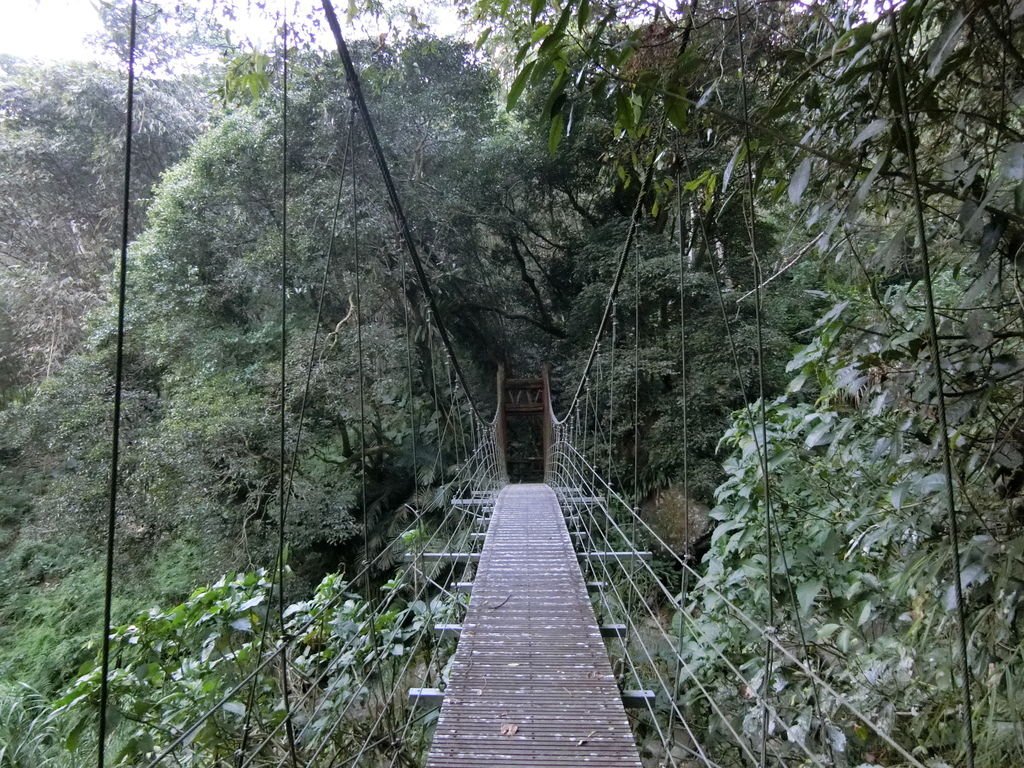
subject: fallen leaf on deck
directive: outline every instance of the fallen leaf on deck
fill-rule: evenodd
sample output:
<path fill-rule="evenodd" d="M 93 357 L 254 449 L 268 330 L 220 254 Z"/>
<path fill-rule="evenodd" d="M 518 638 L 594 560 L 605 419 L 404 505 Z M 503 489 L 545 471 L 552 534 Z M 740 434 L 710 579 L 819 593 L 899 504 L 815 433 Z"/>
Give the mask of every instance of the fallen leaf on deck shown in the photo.
<path fill-rule="evenodd" d="M 515 735 L 518 731 L 518 725 L 514 724 L 506 723 L 501 726 L 501 735 L 506 736 L 511 736 Z"/>
<path fill-rule="evenodd" d="M 590 738 L 593 737 L 596 731 L 591 731 L 586 737 L 582 738 L 577 741 L 576 746 L 579 747 L 585 745 Z"/>

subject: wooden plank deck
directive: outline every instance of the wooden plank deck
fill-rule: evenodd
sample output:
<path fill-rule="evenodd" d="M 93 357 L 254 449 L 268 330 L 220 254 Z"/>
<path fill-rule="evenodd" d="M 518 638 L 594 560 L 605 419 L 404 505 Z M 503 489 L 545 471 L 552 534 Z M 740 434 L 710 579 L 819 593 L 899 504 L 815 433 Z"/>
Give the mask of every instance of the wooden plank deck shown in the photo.
<path fill-rule="evenodd" d="M 427 763 L 428 768 L 590 766 L 642 766 L 578 562 L 554 492 L 545 484 L 508 485 L 498 497 L 486 537 Z"/>

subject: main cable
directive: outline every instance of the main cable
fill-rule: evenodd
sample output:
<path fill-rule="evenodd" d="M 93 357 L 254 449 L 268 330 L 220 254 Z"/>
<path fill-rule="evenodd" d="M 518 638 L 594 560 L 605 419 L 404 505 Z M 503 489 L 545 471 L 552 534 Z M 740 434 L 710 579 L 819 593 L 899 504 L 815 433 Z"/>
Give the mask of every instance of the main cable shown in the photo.
<path fill-rule="evenodd" d="M 457 358 L 448 332 L 439 313 L 438 306 L 421 260 L 385 157 L 361 89 L 360 80 L 342 33 L 335 11 L 330 0 L 321 0 L 326 17 L 336 42 L 340 58 L 344 67 L 351 96 L 361 115 L 374 156 L 378 165 L 401 236 L 412 261 L 424 296 L 433 313 L 444 345 L 452 360 L 456 375 L 465 391 L 472 411 L 476 419 L 483 421 Z"/>

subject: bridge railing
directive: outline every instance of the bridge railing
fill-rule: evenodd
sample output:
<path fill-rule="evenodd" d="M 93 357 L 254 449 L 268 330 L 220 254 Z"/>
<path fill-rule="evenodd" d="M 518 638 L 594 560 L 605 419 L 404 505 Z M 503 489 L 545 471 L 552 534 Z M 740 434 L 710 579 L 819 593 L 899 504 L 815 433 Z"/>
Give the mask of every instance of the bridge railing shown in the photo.
<path fill-rule="evenodd" d="M 422 726 L 433 711 L 407 699 L 408 688 L 440 684 L 453 643 L 435 635 L 435 625 L 455 620 L 466 598 L 448 587 L 455 581 L 469 578 L 471 563 L 430 558 L 431 553 L 469 553 L 478 543 L 473 536 L 478 510 L 464 501 L 491 498 L 506 481 L 495 422 L 473 424 L 474 448 L 447 482 L 428 493 L 421 491 L 407 506 L 409 525 L 355 572 L 327 579 L 310 599 L 290 606 L 280 639 L 262 646 L 257 634 L 276 619 L 272 612 L 254 605 L 248 619 L 256 629 L 231 649 L 215 651 L 223 692 L 216 700 L 188 686 L 188 672 L 183 669 L 178 681 L 165 682 L 166 693 L 193 699 L 183 713 L 206 706 L 200 715 L 153 725 L 145 736 L 153 745 L 147 765 L 205 765 L 213 752 L 227 756 L 236 768 L 295 765 L 326 766 L 407 763 L 423 754 L 429 743 Z M 371 595 L 361 594 L 368 572 L 381 574 L 393 569 L 400 564 L 384 584 L 376 577 Z M 130 693 L 115 690 L 113 701 L 118 710 L 130 711 L 134 707 Z M 260 605 L 272 606 L 277 598 L 268 591 Z M 254 712 L 247 723 L 243 713 Z"/>
<path fill-rule="evenodd" d="M 812 765 L 824 768 L 840 764 L 828 741 L 828 734 L 842 733 L 834 723 L 853 723 L 885 744 L 894 764 L 924 768 L 919 758 L 892 738 L 887 723 L 860 710 L 845 694 L 841 675 L 833 677 L 832 670 L 809 666 L 798 650 L 754 608 L 740 605 L 706 579 L 687 551 L 672 546 L 644 519 L 640 509 L 607 479 L 586 447 L 602 445 L 595 434 L 587 441 L 588 419 L 577 410 L 560 421 L 548 407 L 552 439 L 545 478 L 555 489 L 576 542 L 598 615 L 604 625 L 617 627 L 608 646 L 623 689 L 648 690 L 652 695 L 641 697 L 634 727 L 639 743 L 665 766 L 775 765 Z M 787 675 L 817 687 L 822 713 L 810 725 L 818 734 L 792 732 L 764 696 L 762 681 L 739 661 L 726 653 L 697 616 L 707 600 L 728 607 L 746 628 L 749 649 L 771 645 Z M 721 695 L 723 679 L 731 680 L 732 702 Z M 715 752 L 709 750 L 708 728 L 715 730 Z M 751 713 L 737 720 L 735 712 Z"/>

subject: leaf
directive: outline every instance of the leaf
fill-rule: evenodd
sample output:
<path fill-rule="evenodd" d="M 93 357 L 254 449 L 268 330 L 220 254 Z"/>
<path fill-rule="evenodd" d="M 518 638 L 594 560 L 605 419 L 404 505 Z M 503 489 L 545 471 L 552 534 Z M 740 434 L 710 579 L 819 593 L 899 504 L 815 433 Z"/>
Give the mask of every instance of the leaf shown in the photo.
<path fill-rule="evenodd" d="M 866 623 L 871 620 L 874 612 L 874 607 L 871 600 L 868 600 L 863 603 L 858 619 L 858 626 L 862 626 Z"/>
<path fill-rule="evenodd" d="M 1001 240 L 1006 229 L 1007 223 L 1004 217 L 994 217 L 982 228 L 982 234 L 978 257 L 979 262 L 983 262 L 989 258 L 995 250 Z"/>
<path fill-rule="evenodd" d="M 734 151 L 724 171 L 723 175 L 722 192 L 725 193 L 727 189 L 735 168 L 736 164 L 740 158 L 741 152 L 745 145 L 743 142 L 740 142 Z"/>
<path fill-rule="evenodd" d="M 717 175 L 713 173 L 709 175 L 707 184 L 704 191 L 705 197 L 705 202 L 703 207 L 704 213 L 709 213 L 714 205 L 717 180 Z"/>
<path fill-rule="evenodd" d="M 565 30 L 571 17 L 573 6 L 571 3 L 567 4 L 554 28 L 541 45 L 538 52 L 544 54 L 557 47 L 565 35 Z"/>
<path fill-rule="evenodd" d="M 535 61 L 531 61 L 524 66 L 511 85 L 506 102 L 506 110 L 511 111 L 519 99 L 528 81 L 536 63 Z"/>
<path fill-rule="evenodd" d="M 847 741 L 844 731 L 838 727 L 830 724 L 826 726 L 826 737 L 832 749 L 838 753 L 844 753 L 847 745 Z"/>
<path fill-rule="evenodd" d="M 817 642 L 824 642 L 830 639 L 835 633 L 841 629 L 841 625 L 836 623 L 829 623 L 822 626 L 817 631 L 816 636 Z"/>
<path fill-rule="evenodd" d="M 832 423 L 823 421 L 809 433 L 805 441 L 805 447 L 809 449 L 830 443 L 832 438 Z"/>
<path fill-rule="evenodd" d="M 1012 143 L 1005 148 L 1001 154 L 1000 163 L 1003 175 L 1009 180 L 1018 181 L 1024 180 L 1024 143 Z"/>
<path fill-rule="evenodd" d="M 555 154 L 562 139 L 565 125 L 565 116 L 561 111 L 552 116 L 549 132 L 548 145 L 549 151 L 552 155 Z"/>
<path fill-rule="evenodd" d="M 844 628 L 840 633 L 837 639 L 837 645 L 844 654 L 849 652 L 851 645 L 851 632 L 849 628 Z"/>
<path fill-rule="evenodd" d="M 75 751 L 80 743 L 81 737 L 87 726 L 91 725 L 91 718 L 87 716 L 80 719 L 69 732 L 65 739 L 65 748 L 69 751 Z"/>
<path fill-rule="evenodd" d="M 591 7 L 590 0 L 581 0 L 578 11 L 577 22 L 577 27 L 580 32 L 582 32 L 589 19 Z"/>
<path fill-rule="evenodd" d="M 957 11 L 947 22 L 942 32 L 930 48 L 928 55 L 929 65 L 926 75 L 929 79 L 934 79 L 940 72 L 944 63 L 952 52 L 959 38 L 959 34 L 965 18 L 962 12 Z"/>
<path fill-rule="evenodd" d="M 500 732 L 502 736 L 513 736 L 517 733 L 519 729 L 518 725 L 510 723 L 506 723 L 501 725 Z"/>
<path fill-rule="evenodd" d="M 816 579 L 810 581 L 804 582 L 797 586 L 796 591 L 796 595 L 800 608 L 800 613 L 806 616 L 823 586 L 821 580 Z"/>
<path fill-rule="evenodd" d="M 799 202 L 808 184 L 812 163 L 811 157 L 805 157 L 797 169 L 790 181 L 788 192 L 790 202 L 795 205 Z"/>
<path fill-rule="evenodd" d="M 851 148 L 857 148 L 863 143 L 873 138 L 886 130 L 888 126 L 888 120 L 885 118 L 879 118 L 872 121 L 860 131 L 852 143 Z"/>
<path fill-rule="evenodd" d="M 265 597 L 264 595 L 257 595 L 242 603 L 237 609 L 241 612 L 246 611 L 259 605 L 264 601 Z"/>
<path fill-rule="evenodd" d="M 973 563 L 966 566 L 961 572 L 961 584 L 964 590 L 974 584 L 983 584 L 989 580 L 989 573 L 981 563 Z"/>
<path fill-rule="evenodd" d="M 956 586 L 951 584 L 945 591 L 943 601 L 943 606 L 946 611 L 950 612 L 954 610 L 957 604 L 956 595 Z"/>
<path fill-rule="evenodd" d="M 890 489 L 888 496 L 890 502 L 895 510 L 901 509 L 904 497 L 909 489 L 906 482 L 900 483 Z"/>
<path fill-rule="evenodd" d="M 800 374 L 790 381 L 786 389 L 786 393 L 793 394 L 799 392 L 803 387 L 808 377 L 804 374 Z"/>
<path fill-rule="evenodd" d="M 920 496 L 925 496 L 930 495 L 938 492 L 945 487 L 945 474 L 937 472 L 928 474 L 920 479 L 917 484 L 917 490 Z"/>
<path fill-rule="evenodd" d="M 852 221 L 855 217 L 861 205 L 866 199 L 880 171 L 885 164 L 889 157 L 888 153 L 882 153 L 878 158 L 872 168 L 865 176 L 858 188 L 848 208 L 846 215 L 848 221 Z"/>
<path fill-rule="evenodd" d="M 223 704 L 223 710 L 238 717 L 242 717 L 245 715 L 246 707 L 242 702 L 236 701 L 229 701 Z"/>
<path fill-rule="evenodd" d="M 666 115 L 672 125 L 681 132 L 685 132 L 688 122 L 688 113 L 689 101 L 674 94 L 666 94 L 665 98 L 666 110 Z"/>

